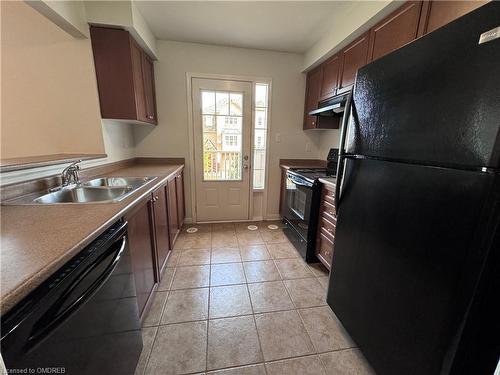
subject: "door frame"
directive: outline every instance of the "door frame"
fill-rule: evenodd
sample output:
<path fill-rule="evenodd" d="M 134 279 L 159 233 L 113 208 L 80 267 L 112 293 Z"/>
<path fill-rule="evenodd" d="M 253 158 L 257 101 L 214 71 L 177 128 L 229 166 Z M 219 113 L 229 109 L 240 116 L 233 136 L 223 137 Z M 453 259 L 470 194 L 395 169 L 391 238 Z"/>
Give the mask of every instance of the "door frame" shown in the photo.
<path fill-rule="evenodd" d="M 196 186 L 195 163 L 195 151 L 194 124 L 193 111 L 192 80 L 193 78 L 250 82 L 252 85 L 251 141 L 251 170 L 249 195 L 249 219 L 244 221 L 252 221 L 254 217 L 254 201 L 253 196 L 255 192 L 262 192 L 263 195 L 262 214 L 264 220 L 267 216 L 267 205 L 269 172 L 269 148 L 271 121 L 272 79 L 268 77 L 249 76 L 239 75 L 227 75 L 186 72 L 186 79 L 187 88 L 186 93 L 187 98 L 188 140 L 188 146 L 190 166 L 189 167 L 190 187 L 191 205 L 191 214 L 192 222 L 197 222 L 196 205 Z M 254 120 L 255 104 L 254 100 L 255 94 L 255 83 L 264 83 L 268 85 L 268 110 L 266 140 L 266 165 L 264 189 L 253 190 L 253 162 L 254 126 Z"/>

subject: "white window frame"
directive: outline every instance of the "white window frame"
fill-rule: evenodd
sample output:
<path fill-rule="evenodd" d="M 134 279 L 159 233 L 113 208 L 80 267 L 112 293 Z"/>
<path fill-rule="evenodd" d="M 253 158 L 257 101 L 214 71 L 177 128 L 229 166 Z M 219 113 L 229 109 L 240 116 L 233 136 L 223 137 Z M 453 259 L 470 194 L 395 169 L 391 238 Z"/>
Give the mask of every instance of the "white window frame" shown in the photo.
<path fill-rule="evenodd" d="M 257 107 L 256 104 L 256 97 L 255 93 L 257 84 L 267 85 L 267 96 L 266 117 L 265 140 L 265 149 L 264 180 L 264 185 L 262 188 L 253 186 L 254 174 L 255 170 L 256 169 L 252 168 L 252 191 L 257 192 L 267 191 L 268 174 L 269 164 L 269 140 L 270 130 L 271 96 L 271 83 L 264 81 L 257 81 L 253 82 L 253 99 L 252 105 L 253 117 L 254 121 L 252 123 L 252 166 L 256 165 L 255 164 L 255 148 L 256 118 Z"/>

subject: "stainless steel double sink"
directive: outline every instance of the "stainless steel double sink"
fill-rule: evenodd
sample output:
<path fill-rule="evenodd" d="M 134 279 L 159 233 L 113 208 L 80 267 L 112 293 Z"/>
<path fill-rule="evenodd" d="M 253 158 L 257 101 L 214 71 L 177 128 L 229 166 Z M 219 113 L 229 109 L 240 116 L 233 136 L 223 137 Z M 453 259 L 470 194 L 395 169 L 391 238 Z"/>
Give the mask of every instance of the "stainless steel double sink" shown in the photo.
<path fill-rule="evenodd" d="M 121 201 L 141 187 L 157 177 L 104 177 L 98 178 L 78 184 L 63 187 L 58 190 L 49 192 L 42 192 L 25 196 L 4 202 L 2 203 L 7 205 L 32 204 L 63 204 L 74 203 L 78 204 L 87 203 L 108 203 Z"/>

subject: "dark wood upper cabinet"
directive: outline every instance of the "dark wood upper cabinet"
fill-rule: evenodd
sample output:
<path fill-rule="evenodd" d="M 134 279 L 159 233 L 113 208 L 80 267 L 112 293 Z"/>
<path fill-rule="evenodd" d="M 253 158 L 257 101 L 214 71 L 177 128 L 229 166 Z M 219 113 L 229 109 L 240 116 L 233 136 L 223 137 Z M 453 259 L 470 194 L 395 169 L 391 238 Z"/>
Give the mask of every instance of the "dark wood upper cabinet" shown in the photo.
<path fill-rule="evenodd" d="M 322 80 L 322 68 L 321 66 L 307 73 L 306 86 L 305 112 L 304 117 L 304 129 L 312 129 L 316 128 L 317 119 L 316 116 L 309 116 L 308 113 L 313 110 L 317 108 L 320 97 L 321 84 Z"/>
<path fill-rule="evenodd" d="M 184 186 L 183 173 L 182 171 L 175 177 L 176 191 L 177 202 L 178 218 L 178 225 L 179 229 L 181 229 L 184 222 L 185 216 L 184 190 Z"/>
<path fill-rule="evenodd" d="M 304 121 L 303 129 L 334 129 L 339 127 L 338 118 L 330 117 L 308 116 L 308 112 L 318 108 L 318 104 L 334 95 L 342 93 L 350 89 L 354 83 L 358 69 L 368 63 L 377 59 L 450 22 L 483 5 L 489 1 L 409 1 L 403 3 L 399 8 L 335 55 L 307 74 Z"/>
<path fill-rule="evenodd" d="M 153 192 L 153 202 L 154 220 L 156 247 L 158 277 L 159 280 L 161 277 L 162 271 L 168 256 L 170 250 L 169 231 L 167 215 L 166 185 L 162 185 Z"/>
<path fill-rule="evenodd" d="M 326 61 L 322 64 L 323 68 L 322 80 L 320 94 L 320 99 L 323 100 L 331 97 L 335 95 L 338 86 L 339 74 L 341 66 L 341 58 L 339 54 L 333 56 Z"/>
<path fill-rule="evenodd" d="M 417 38 L 420 17 L 422 5 L 422 1 L 409 1 L 399 8 L 370 30 L 370 38 L 368 62 L 373 61 L 401 47 Z"/>
<path fill-rule="evenodd" d="M 157 124 L 153 62 L 126 30 L 91 26 L 90 31 L 99 94 L 99 98 L 102 118 L 135 121 Z"/>
<path fill-rule="evenodd" d="M 446 24 L 474 10 L 487 3 L 489 1 L 432 1 L 423 5 L 427 5 L 422 13 L 424 25 L 425 33 L 429 33 Z"/>
<path fill-rule="evenodd" d="M 127 233 L 129 244 L 137 296 L 138 305 L 141 318 L 142 320 L 147 312 L 148 306 L 151 302 L 151 297 L 156 285 L 155 259 L 154 232 L 154 226 L 152 214 L 152 199 L 149 197 L 141 202 L 126 215 L 126 219 L 128 223 Z"/>
<path fill-rule="evenodd" d="M 147 54 L 143 53 L 142 56 L 142 65 L 144 81 L 145 102 L 146 116 L 146 121 L 156 123 L 156 104 L 155 91 L 154 70 L 154 66 L 153 61 Z"/>
<path fill-rule="evenodd" d="M 346 92 L 354 83 L 356 74 L 358 69 L 367 63 L 369 40 L 369 33 L 365 33 L 341 51 L 342 61 L 342 66 L 339 84 L 339 92 Z"/>

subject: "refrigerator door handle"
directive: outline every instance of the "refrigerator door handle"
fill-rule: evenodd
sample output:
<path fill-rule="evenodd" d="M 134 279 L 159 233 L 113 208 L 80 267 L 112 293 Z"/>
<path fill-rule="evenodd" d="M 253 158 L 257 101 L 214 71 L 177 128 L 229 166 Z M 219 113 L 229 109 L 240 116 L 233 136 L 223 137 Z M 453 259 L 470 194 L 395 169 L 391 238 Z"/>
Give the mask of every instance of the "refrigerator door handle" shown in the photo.
<path fill-rule="evenodd" d="M 347 130 L 347 128 L 349 121 L 352 103 L 353 87 L 349 93 L 347 97 L 344 114 L 342 121 L 341 132 L 340 137 L 339 152 L 336 175 L 337 177 L 335 188 L 335 194 L 334 198 L 335 206 L 335 214 L 337 215 L 338 211 L 339 201 L 341 189 L 343 169 L 344 159 L 344 153 Z"/>

